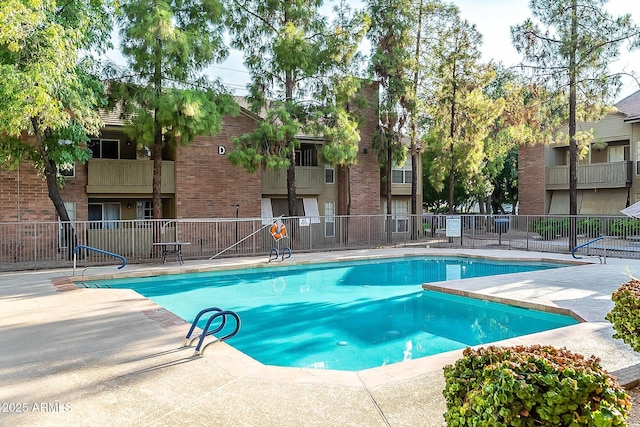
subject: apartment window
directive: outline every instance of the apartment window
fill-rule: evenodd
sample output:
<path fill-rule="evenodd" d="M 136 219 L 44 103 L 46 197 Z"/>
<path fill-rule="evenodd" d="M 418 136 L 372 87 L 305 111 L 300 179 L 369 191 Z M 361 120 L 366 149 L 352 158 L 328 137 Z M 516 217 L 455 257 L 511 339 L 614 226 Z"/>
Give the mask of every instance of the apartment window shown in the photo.
<path fill-rule="evenodd" d="M 296 157 L 295 162 L 296 166 L 301 166 L 318 167 L 318 156 L 316 146 L 315 144 L 308 144 L 302 143 L 299 149 L 295 151 Z"/>
<path fill-rule="evenodd" d="M 392 183 L 400 184 L 404 184 L 411 183 L 412 179 L 412 171 L 410 162 L 405 162 L 404 166 L 400 167 L 395 165 L 392 169 Z"/>
<path fill-rule="evenodd" d="M 114 229 L 119 227 L 119 222 L 121 218 L 120 211 L 120 203 L 89 203 L 88 208 L 88 219 L 90 222 L 90 229 Z"/>
<path fill-rule="evenodd" d="M 136 218 L 139 220 L 146 220 L 153 219 L 153 206 L 152 201 L 138 201 L 136 205 L 137 212 L 136 213 Z"/>
<path fill-rule="evenodd" d="M 136 217 L 137 221 L 136 223 L 138 228 L 147 227 L 151 227 L 151 221 L 149 221 L 153 219 L 153 206 L 152 201 L 136 201 Z"/>
<path fill-rule="evenodd" d="M 408 231 L 408 226 L 409 220 L 408 216 L 409 208 L 409 202 L 406 200 L 392 200 L 391 219 L 391 231 L 394 233 L 403 233 Z M 387 205 L 385 200 L 383 208 L 386 215 L 386 207 Z M 385 215 L 385 229 L 387 229 L 387 218 Z"/>
<path fill-rule="evenodd" d="M 329 165 L 325 165 L 325 184 L 334 184 L 335 182 L 335 169 Z"/>
<path fill-rule="evenodd" d="M 69 233 L 65 231 L 62 221 L 58 218 L 59 225 L 58 229 L 59 243 L 59 248 L 69 248 Z M 75 227 L 76 215 L 76 202 L 63 202 L 64 205 L 70 220 L 71 225 Z"/>
<path fill-rule="evenodd" d="M 119 159 L 119 140 L 99 139 L 92 139 L 89 141 L 88 148 L 91 150 L 93 158 L 111 159 Z"/>
<path fill-rule="evenodd" d="M 325 228 L 325 237 L 335 237 L 335 202 L 324 202 Z"/>
<path fill-rule="evenodd" d="M 619 145 L 617 146 L 609 146 L 608 151 L 608 162 L 621 162 L 630 159 L 629 146 L 623 146 Z"/>
<path fill-rule="evenodd" d="M 577 158 L 577 165 L 587 165 L 591 163 L 591 148 L 589 148 L 589 150 L 587 154 L 583 156 L 578 155 Z M 564 154 L 565 157 L 563 165 L 569 165 L 570 163 L 570 153 L 568 147 L 567 147 Z"/>
<path fill-rule="evenodd" d="M 271 216 L 274 217 L 285 216 L 285 217 L 289 216 L 288 199 L 274 199 L 270 199 L 271 203 L 272 212 Z M 296 199 L 296 204 L 297 216 L 305 216 L 304 204 L 302 199 Z"/>
<path fill-rule="evenodd" d="M 60 165 L 58 167 L 58 174 L 65 177 L 70 178 L 75 178 L 75 164 L 67 163 L 66 164 Z"/>

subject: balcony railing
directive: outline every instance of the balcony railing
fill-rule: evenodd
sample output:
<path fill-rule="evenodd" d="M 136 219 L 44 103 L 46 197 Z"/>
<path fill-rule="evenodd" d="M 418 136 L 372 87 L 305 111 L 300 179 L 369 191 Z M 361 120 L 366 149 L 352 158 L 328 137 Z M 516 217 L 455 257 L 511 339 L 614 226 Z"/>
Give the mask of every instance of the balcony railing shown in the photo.
<path fill-rule="evenodd" d="M 622 188 L 631 186 L 632 176 L 632 162 L 628 161 L 622 161 L 624 162 L 600 163 L 584 165 L 579 165 L 577 171 L 578 189 L 611 188 Z M 569 189 L 569 166 L 554 166 L 545 168 L 546 178 L 546 190 L 560 190 Z"/>
<path fill-rule="evenodd" d="M 87 194 L 119 193 L 134 194 L 152 194 L 153 176 L 153 160 L 135 160 L 89 159 L 88 164 L 88 177 Z M 175 193 L 175 161 L 162 161 L 162 193 Z"/>
<path fill-rule="evenodd" d="M 296 175 L 296 193 L 300 195 L 317 195 L 321 194 L 324 188 L 324 167 L 296 167 L 295 171 Z M 287 194 L 287 186 L 286 169 L 263 172 L 261 180 L 263 194 Z"/>

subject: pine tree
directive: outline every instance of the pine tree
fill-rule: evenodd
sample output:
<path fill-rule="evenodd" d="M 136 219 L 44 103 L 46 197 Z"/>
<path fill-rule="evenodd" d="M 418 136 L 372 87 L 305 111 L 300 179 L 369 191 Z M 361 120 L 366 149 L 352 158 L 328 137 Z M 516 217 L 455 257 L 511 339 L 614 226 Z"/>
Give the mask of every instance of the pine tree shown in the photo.
<path fill-rule="evenodd" d="M 625 40 L 629 40 L 637 47 L 639 30 L 632 22 L 629 14 L 614 18 L 603 8 L 608 0 L 531 0 L 530 7 L 533 17 L 521 24 L 511 28 L 513 44 L 524 57 L 522 68 L 530 71 L 532 76 L 548 89 L 562 94 L 567 101 L 568 108 L 569 146 L 569 213 L 570 217 L 569 250 L 576 245 L 575 215 L 577 215 L 577 157 L 576 120 L 593 120 L 604 113 L 603 107 L 613 99 L 620 87 L 620 75 L 613 74 L 608 71 L 609 64 L 618 57 L 620 47 Z"/>
<path fill-rule="evenodd" d="M 122 73 L 112 73 L 109 89 L 114 105 L 118 104 L 125 123 L 125 132 L 138 143 L 151 148 L 153 163 L 153 219 L 162 219 L 161 185 L 162 155 L 164 147 L 191 143 L 196 135 L 212 135 L 221 131 L 223 115 L 237 113 L 237 106 L 233 99 L 221 86 L 202 77 L 201 73 L 210 63 L 223 60 L 228 53 L 223 41 L 223 9 L 219 0 L 130 0 L 122 3 L 122 14 L 120 18 L 122 53 L 127 59 L 129 69 Z"/>
<path fill-rule="evenodd" d="M 362 15 L 358 14 L 346 20 L 347 2 L 340 2 L 337 22 L 331 27 L 320 11 L 322 0 L 281 1 L 265 0 L 238 0 L 229 2 L 228 26 L 232 35 L 232 45 L 243 52 L 245 63 L 251 75 L 248 100 L 252 111 L 260 116 L 261 120 L 254 132 L 244 134 L 234 139 L 235 150 L 228 156 L 231 162 L 252 172 L 262 168 L 269 170 L 286 169 L 288 206 L 289 216 L 297 216 L 296 193 L 296 151 L 300 146 L 299 136 L 307 130 L 316 134 L 326 133 L 330 147 L 339 149 L 331 154 L 326 148 L 326 159 L 337 164 L 346 164 L 353 161 L 350 154 L 353 143 L 353 132 L 343 132 L 353 128 L 354 119 L 342 110 L 346 106 L 335 103 L 342 95 L 329 95 L 332 85 L 338 92 L 343 84 L 333 78 L 342 65 L 349 64 L 353 57 L 366 22 Z M 320 107 L 312 105 L 308 99 L 317 99 L 324 103 Z M 345 126 L 341 134 L 336 126 Z M 327 113 L 331 118 L 322 122 Z"/>

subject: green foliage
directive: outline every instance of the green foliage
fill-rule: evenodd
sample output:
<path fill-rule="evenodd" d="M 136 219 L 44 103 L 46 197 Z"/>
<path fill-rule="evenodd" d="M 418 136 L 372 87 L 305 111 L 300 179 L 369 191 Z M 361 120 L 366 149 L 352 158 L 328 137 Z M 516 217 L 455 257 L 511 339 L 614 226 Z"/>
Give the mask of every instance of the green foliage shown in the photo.
<path fill-rule="evenodd" d="M 300 129 L 300 123 L 294 117 L 291 110 L 296 108 L 293 103 L 273 103 L 280 105 L 277 109 L 274 104 L 263 121 L 259 122 L 254 132 L 245 134 L 240 137 L 233 138 L 233 142 L 236 149 L 229 154 L 229 161 L 233 164 L 244 168 L 251 173 L 255 172 L 262 167 L 273 170 L 278 169 L 287 169 L 290 165 L 289 154 L 301 145 L 299 140 L 295 138 Z"/>
<path fill-rule="evenodd" d="M 448 409 L 444 415 L 448 426 L 555 426 L 624 426 L 631 403 L 625 392 L 609 374 L 602 369 L 597 358 L 592 356 L 588 359 L 564 349 L 556 349 L 552 347 L 534 346 L 499 347 L 491 346 L 474 350 L 470 348 L 465 349 L 463 357 L 454 364 L 444 367 L 445 385 L 444 395 Z"/>
<path fill-rule="evenodd" d="M 600 236 L 601 232 L 600 225 L 600 218 L 588 218 L 586 219 L 581 219 L 577 221 L 576 225 L 577 229 L 577 233 L 592 238 Z"/>
<path fill-rule="evenodd" d="M 440 191 L 436 191 L 430 182 L 428 174 L 431 168 L 431 163 L 439 161 L 439 157 L 434 155 L 434 153 L 427 151 L 421 156 L 422 160 L 423 186 L 423 201 L 428 207 L 430 212 L 433 212 L 444 213 L 448 212 L 446 208 L 438 209 L 447 203 L 449 195 L 449 189 L 442 187 Z M 467 182 L 456 177 L 454 187 L 454 202 L 455 206 L 459 206 L 465 204 L 469 197 L 466 186 Z"/>
<path fill-rule="evenodd" d="M 0 104 L 0 167 L 14 168 L 21 161 L 30 161 L 38 172 L 47 180 L 49 195 L 60 218 L 67 222 L 68 216 L 55 181 L 63 181 L 57 173 L 57 165 L 68 165 L 84 161 L 89 157 L 86 148 L 87 134 L 97 135 L 102 125 L 97 109 L 104 104 L 103 85 L 95 76 L 95 64 L 91 59 L 82 57 L 82 52 L 100 52 L 108 47 L 108 36 L 112 26 L 107 2 L 101 0 L 57 1 L 23 0 L 3 0 L 0 5 Z M 24 138 L 25 134 L 33 135 L 31 139 Z"/>
<path fill-rule="evenodd" d="M 187 145 L 198 135 L 213 135 L 221 130 L 223 115 L 237 113 L 238 109 L 231 97 L 219 86 L 212 84 L 203 78 L 198 78 L 198 74 L 211 62 L 223 60 L 228 55 L 222 39 L 222 6 L 218 0 L 195 0 L 160 2 L 150 9 L 147 0 L 137 0 L 123 3 L 121 20 L 122 53 L 128 58 L 130 69 L 119 75 L 115 75 L 109 86 L 112 106 L 119 105 L 122 117 L 126 123 L 126 132 L 138 143 L 150 146 L 162 140 Z"/>
<path fill-rule="evenodd" d="M 391 3 L 385 0 L 369 0 L 368 5 L 372 23 L 368 36 L 373 49 L 369 71 L 378 79 L 382 88 L 379 110 L 380 124 L 374 137 L 372 147 L 377 154 L 381 167 L 386 167 L 385 177 L 391 170 L 392 164 L 403 165 L 406 159 L 407 149 L 402 140 L 402 132 L 409 116 L 409 112 L 415 97 L 412 91 L 412 55 L 411 48 L 414 44 L 411 32 L 416 23 L 415 9 L 413 9 L 411 0 L 399 0 Z M 389 195 L 391 186 L 387 186 Z"/>
<path fill-rule="evenodd" d="M 622 218 L 618 219 L 615 219 L 607 223 L 606 231 L 608 235 L 614 236 L 618 236 L 623 237 L 636 235 L 640 234 L 640 220 L 633 218 Z"/>
<path fill-rule="evenodd" d="M 426 91 L 429 117 L 429 132 L 425 139 L 426 145 L 425 153 L 441 160 L 432 162 L 428 175 L 430 183 L 437 191 L 441 191 L 447 185 L 449 189 L 449 205 L 453 210 L 455 175 L 468 183 L 473 182 L 482 189 L 474 189 L 474 193 L 488 193 L 487 179 L 481 176 L 481 170 L 486 163 L 485 142 L 492 125 L 504 107 L 504 100 L 500 97 L 493 99 L 484 93 L 484 89 L 494 79 L 495 73 L 492 67 L 480 64 L 480 52 L 481 36 L 475 27 L 455 13 L 438 32 L 438 40 L 434 43 L 429 52 L 433 59 L 426 71 L 430 78 L 426 83 L 429 87 Z"/>
<path fill-rule="evenodd" d="M 577 225 L 577 234 L 583 234 L 591 238 L 599 237 L 601 233 L 601 227 L 599 218 L 589 218 L 585 219 L 578 220 Z"/>
<path fill-rule="evenodd" d="M 346 110 L 360 84 L 347 77 L 353 70 L 353 64 L 357 56 L 357 47 L 368 26 L 368 18 L 360 13 L 352 13 L 347 1 L 341 1 L 334 6 L 334 19 L 330 22 L 321 12 L 322 0 L 283 1 L 261 0 L 238 0 L 227 3 L 227 25 L 232 37 L 231 45 L 243 52 L 245 64 L 251 75 L 248 100 L 250 110 L 257 115 L 260 121 L 255 131 L 233 138 L 235 149 L 228 157 L 231 162 L 252 172 L 260 169 L 295 169 L 295 150 L 301 143 L 296 137 L 302 135 L 324 137 L 325 143 L 321 157 L 331 164 L 349 165 L 354 163 L 359 137 L 357 116 Z M 295 173 L 287 173 L 287 184 L 290 215 L 296 215 Z M 310 104 L 307 99 L 314 99 L 318 104 Z"/>
<path fill-rule="evenodd" d="M 630 14 L 614 17 L 605 10 L 606 0 L 530 0 L 530 8 L 533 16 L 521 24 L 511 27 L 512 42 L 517 51 L 525 56 L 521 68 L 530 71 L 530 79 L 533 84 L 544 87 L 565 99 L 567 108 L 564 112 L 564 121 L 568 123 L 570 170 L 576 167 L 580 149 L 580 140 L 588 136 L 577 132 L 577 121 L 595 120 L 605 114 L 607 103 L 612 102 L 621 85 L 621 74 L 609 73 L 609 64 L 618 57 L 621 45 L 627 40 L 631 40 L 630 48 L 637 48 L 639 29 L 632 23 Z M 577 215 L 577 177 L 574 173 L 569 180 L 569 215 Z M 576 235 L 570 235 L 569 246 L 575 245 Z"/>
<path fill-rule="evenodd" d="M 109 70 L 113 80 L 109 84 L 111 107 L 118 106 L 125 125 L 124 131 L 137 143 L 151 147 L 154 160 L 153 199 L 154 218 L 162 218 L 161 199 L 161 156 L 165 145 L 190 144 L 197 135 L 213 135 L 221 131 L 223 115 L 238 113 L 238 108 L 233 99 L 219 84 L 210 82 L 199 74 L 211 63 L 224 60 L 228 53 L 223 41 L 223 8 L 220 0 L 172 0 L 153 2 L 146 0 L 133 0 L 122 3 L 120 19 L 121 49 L 128 61 L 129 69 L 124 71 Z"/>
<path fill-rule="evenodd" d="M 640 352 L 640 281 L 633 279 L 618 288 L 612 295 L 612 299 L 614 303 L 614 308 L 607 314 L 605 318 L 612 323 L 615 331 L 614 338 L 621 339 L 632 347 L 635 351 Z"/>
<path fill-rule="evenodd" d="M 530 226 L 530 230 L 540 235 L 545 240 L 551 240 L 560 237 L 566 237 L 569 232 L 569 219 L 553 218 L 549 218 L 547 219 L 542 219 L 534 221 Z"/>
<path fill-rule="evenodd" d="M 569 234 L 569 219 L 565 218 L 548 218 L 534 221 L 530 226 L 530 231 L 537 233 L 545 240 L 551 240 L 560 237 L 567 237 Z M 588 218 L 584 219 L 579 219 L 576 223 L 577 234 L 583 234 L 589 237 L 594 238 L 600 236 L 601 233 L 600 218 Z"/>
<path fill-rule="evenodd" d="M 60 129 L 69 125 L 73 117 L 88 133 L 97 134 L 101 124 L 96 108 L 101 103 L 102 86 L 91 74 L 91 62 L 79 60 L 80 49 L 90 47 L 99 48 L 98 34 L 92 32 L 92 25 L 99 29 L 108 24 L 108 20 L 99 23 L 95 21 L 95 15 L 102 16 L 102 1 L 88 2 L 82 1 L 68 5 L 75 13 L 62 7 L 70 2 L 62 2 L 57 6 L 55 2 L 7 0 L 0 3 L 0 20 L 3 24 L 0 30 L 0 106 L 3 118 L 0 122 L 0 133 L 12 137 L 18 137 L 24 132 L 34 133 L 32 118 L 36 118 L 39 127 L 42 131 Z"/>

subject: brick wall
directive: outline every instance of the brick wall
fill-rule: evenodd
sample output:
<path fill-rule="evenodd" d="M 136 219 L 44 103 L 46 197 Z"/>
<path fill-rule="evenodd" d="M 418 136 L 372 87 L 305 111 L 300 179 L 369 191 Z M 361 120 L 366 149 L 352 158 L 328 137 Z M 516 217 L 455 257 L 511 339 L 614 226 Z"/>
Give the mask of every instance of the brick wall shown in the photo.
<path fill-rule="evenodd" d="M 544 152 L 544 145 L 539 144 L 532 146 L 524 146 L 519 148 L 518 165 L 518 184 L 519 214 L 524 215 L 541 215 L 545 214 L 545 175 Z"/>
<path fill-rule="evenodd" d="M 87 164 L 83 164 L 77 163 L 75 169 L 75 177 L 67 179 L 64 186 L 61 190 L 61 195 L 64 202 L 75 202 L 76 206 L 76 221 L 88 221 L 88 198 L 86 192 L 86 188 L 88 181 Z"/>
<path fill-rule="evenodd" d="M 11 171 L 0 169 L 0 221 L 4 222 L 25 221 L 52 221 L 56 219 L 55 210 L 48 196 L 46 184 L 43 178 L 37 175 L 31 164 L 27 162 L 23 162 L 15 169 Z"/>
<path fill-rule="evenodd" d="M 228 154 L 234 149 L 231 137 L 239 136 L 255 128 L 255 121 L 243 113 L 235 117 L 226 117 L 221 134 L 208 137 L 197 137 L 194 142 L 187 147 L 178 147 L 176 166 L 176 182 L 177 218 L 234 218 L 236 214 L 236 204 L 239 205 L 239 217 L 261 217 L 261 177 L 259 171 L 252 175 L 242 168 L 234 166 L 228 161 Z M 219 154 L 219 147 L 224 147 L 225 154 Z"/>
<path fill-rule="evenodd" d="M 35 169 L 29 161 L 24 161 L 15 170 L 7 170 L 0 167 L 0 222 L 25 221 L 29 222 L 56 221 L 58 217 L 54 206 L 49 197 L 46 182 L 43 176 L 37 174 Z M 85 165 L 77 164 L 76 169 L 76 178 L 68 178 L 64 187 L 60 189 L 62 200 L 66 202 L 76 202 L 77 220 L 87 220 L 87 206 L 86 187 L 87 177 Z"/>
<path fill-rule="evenodd" d="M 380 173 L 377 156 L 372 149 L 372 140 L 378 124 L 377 112 L 378 108 L 378 84 L 374 83 L 361 90 L 362 95 L 367 99 L 368 104 L 362 112 L 364 120 L 361 125 L 361 138 L 358 156 L 357 163 L 351 167 L 351 215 L 367 215 L 380 213 Z M 366 149 L 367 154 L 363 154 Z"/>

